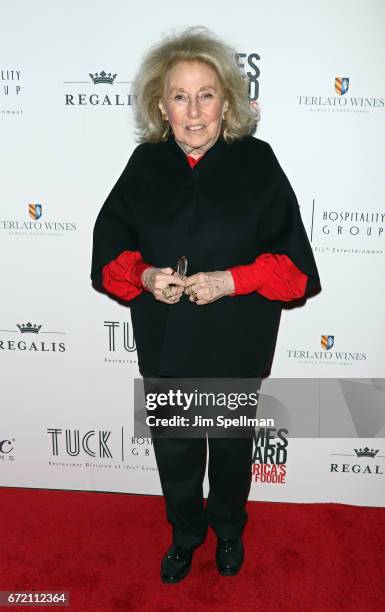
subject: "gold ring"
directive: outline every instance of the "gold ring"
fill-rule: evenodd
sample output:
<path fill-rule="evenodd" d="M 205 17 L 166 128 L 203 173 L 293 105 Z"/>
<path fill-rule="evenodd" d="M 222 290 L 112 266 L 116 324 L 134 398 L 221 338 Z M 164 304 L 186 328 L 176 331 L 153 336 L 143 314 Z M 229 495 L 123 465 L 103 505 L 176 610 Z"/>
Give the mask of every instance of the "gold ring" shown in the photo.
<path fill-rule="evenodd" d="M 164 296 L 168 299 L 172 298 L 173 296 L 172 290 L 170 286 L 171 285 L 168 285 L 162 289 L 162 292 Z"/>
<path fill-rule="evenodd" d="M 193 290 L 191 290 L 191 294 L 193 298 L 194 303 L 196 300 L 197 302 L 198 297 L 196 292 Z"/>

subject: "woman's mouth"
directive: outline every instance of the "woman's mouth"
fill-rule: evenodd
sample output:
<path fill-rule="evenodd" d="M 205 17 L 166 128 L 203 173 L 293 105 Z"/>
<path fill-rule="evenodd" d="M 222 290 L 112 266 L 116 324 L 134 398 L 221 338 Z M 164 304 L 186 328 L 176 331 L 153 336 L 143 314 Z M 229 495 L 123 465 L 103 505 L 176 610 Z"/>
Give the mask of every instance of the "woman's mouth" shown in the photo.
<path fill-rule="evenodd" d="M 199 125 L 195 125 L 187 126 L 186 130 L 187 129 L 194 132 L 202 130 L 205 126 L 201 124 Z"/>

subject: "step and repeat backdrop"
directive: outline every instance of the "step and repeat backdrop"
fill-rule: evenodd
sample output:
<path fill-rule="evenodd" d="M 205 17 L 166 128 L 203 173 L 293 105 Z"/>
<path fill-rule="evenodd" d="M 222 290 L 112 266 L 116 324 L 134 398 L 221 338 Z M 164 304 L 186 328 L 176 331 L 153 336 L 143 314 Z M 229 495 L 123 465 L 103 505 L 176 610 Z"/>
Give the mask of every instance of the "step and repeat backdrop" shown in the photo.
<path fill-rule="evenodd" d="M 236 48 L 239 67 L 249 82 L 250 99 L 259 102 L 261 117 L 256 136 L 270 142 L 295 191 L 322 280 L 322 291 L 301 307 L 283 310 L 271 379 L 264 381 L 262 413 L 281 415 L 280 425 L 256 436 L 250 499 L 299 502 L 335 502 L 385 506 L 385 403 L 384 366 L 385 309 L 384 102 L 385 46 L 383 34 L 385 11 L 382 0 L 323 2 L 247 0 L 230 14 L 219 1 L 195 0 L 193 7 L 173 2 L 130 3 L 125 1 L 1 1 L 0 105 L 1 195 L 0 224 L 1 270 L 0 349 L 1 368 L 0 485 L 162 494 L 150 439 L 134 437 L 133 395 L 134 379 L 140 377 L 129 309 L 92 289 L 90 277 L 93 222 L 136 145 L 132 111 L 131 83 L 144 52 L 164 35 L 191 25 L 204 25 Z"/>

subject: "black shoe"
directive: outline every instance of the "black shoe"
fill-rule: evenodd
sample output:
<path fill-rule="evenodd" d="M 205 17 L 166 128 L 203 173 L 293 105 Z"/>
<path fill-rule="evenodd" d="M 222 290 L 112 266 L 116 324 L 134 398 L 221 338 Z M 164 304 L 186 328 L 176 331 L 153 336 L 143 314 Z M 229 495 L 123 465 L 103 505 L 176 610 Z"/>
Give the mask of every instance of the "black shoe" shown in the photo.
<path fill-rule="evenodd" d="M 161 562 L 161 578 L 163 582 L 170 583 L 176 583 L 183 579 L 188 573 L 190 569 L 193 555 L 195 548 L 184 548 L 173 544 L 166 553 Z"/>
<path fill-rule="evenodd" d="M 241 568 L 244 558 L 244 547 L 241 538 L 217 538 L 216 559 L 217 570 L 223 575 L 236 575 Z"/>

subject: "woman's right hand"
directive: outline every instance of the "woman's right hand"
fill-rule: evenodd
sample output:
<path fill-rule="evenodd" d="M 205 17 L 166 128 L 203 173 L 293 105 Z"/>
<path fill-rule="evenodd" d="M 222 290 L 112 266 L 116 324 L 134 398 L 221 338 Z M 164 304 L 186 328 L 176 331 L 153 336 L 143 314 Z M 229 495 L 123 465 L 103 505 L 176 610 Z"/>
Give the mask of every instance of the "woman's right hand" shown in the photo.
<path fill-rule="evenodd" d="M 144 270 L 141 277 L 143 286 L 149 291 L 153 293 L 154 297 L 158 300 L 168 304 L 178 303 L 184 292 L 185 284 L 185 278 L 180 278 L 177 274 L 173 273 L 173 269 L 170 267 L 163 268 L 149 267 Z M 175 285 L 170 287 L 172 297 L 166 297 L 162 290 L 169 285 Z"/>

